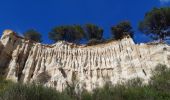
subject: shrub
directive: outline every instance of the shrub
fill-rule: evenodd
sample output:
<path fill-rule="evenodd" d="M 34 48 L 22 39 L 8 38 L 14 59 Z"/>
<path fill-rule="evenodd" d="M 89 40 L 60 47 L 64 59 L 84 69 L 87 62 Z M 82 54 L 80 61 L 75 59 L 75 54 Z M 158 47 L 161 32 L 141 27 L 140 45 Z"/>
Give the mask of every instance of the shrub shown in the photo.
<path fill-rule="evenodd" d="M 42 42 L 42 37 L 41 33 L 40 33 L 37 31 L 33 29 L 30 29 L 25 32 L 23 34 L 25 38 L 30 40 L 38 42 Z"/>
<path fill-rule="evenodd" d="M 3 92 L 1 97 L 2 99 L 3 100 L 70 100 L 69 97 L 61 93 L 60 93 L 53 89 L 41 86 L 41 85 L 30 84 L 28 85 L 29 84 L 25 85 L 21 84 L 17 83 L 19 84 L 14 84 L 8 88 Z"/>
<path fill-rule="evenodd" d="M 160 64 L 156 66 L 152 76 L 151 79 L 147 85 L 143 84 L 142 83 L 142 79 L 138 78 L 133 79 L 126 82 L 122 84 L 113 85 L 108 83 L 106 83 L 104 87 L 95 89 L 93 92 L 88 92 L 85 90 L 80 93 L 78 93 L 79 95 L 76 94 L 74 90 L 75 86 L 71 86 L 67 88 L 61 93 L 51 88 L 48 88 L 41 85 L 31 84 L 24 85 L 19 83 L 13 83 L 9 81 L 5 81 L 3 77 L 0 81 L 0 100 L 169 100 L 170 98 L 170 69 L 163 65 Z"/>
<path fill-rule="evenodd" d="M 2 76 L 0 76 L 0 95 L 1 93 L 2 92 L 12 84 L 12 82 L 8 80 L 4 80 L 6 79 Z"/>
<path fill-rule="evenodd" d="M 142 86 L 143 80 L 140 78 L 135 78 L 133 79 L 129 80 L 124 84 L 128 87 L 138 87 Z"/>
<path fill-rule="evenodd" d="M 166 93 L 164 94 L 168 93 L 170 96 L 170 69 L 169 69 L 164 65 L 159 65 L 161 64 L 157 65 L 155 69 L 155 73 L 153 73 L 153 77 L 151 78 L 150 85 L 155 89 L 161 93 Z"/>

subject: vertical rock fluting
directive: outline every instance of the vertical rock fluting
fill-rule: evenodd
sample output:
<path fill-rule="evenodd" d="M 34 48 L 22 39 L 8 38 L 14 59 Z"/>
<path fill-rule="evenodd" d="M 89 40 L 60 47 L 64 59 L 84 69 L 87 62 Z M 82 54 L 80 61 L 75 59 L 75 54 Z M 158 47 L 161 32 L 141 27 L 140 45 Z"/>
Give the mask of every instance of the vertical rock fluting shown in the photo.
<path fill-rule="evenodd" d="M 61 91 L 68 86 L 75 85 L 77 89 L 85 88 L 89 91 L 97 87 L 103 86 L 107 82 L 111 82 L 113 85 L 119 82 L 123 82 L 129 79 L 137 77 L 142 77 L 147 83 L 147 81 L 151 75 L 153 68 L 159 63 L 165 64 L 169 66 L 170 62 L 170 47 L 165 44 L 150 45 L 144 44 L 139 45 L 135 44 L 131 38 L 125 38 L 119 41 L 113 41 L 109 43 L 92 46 L 80 46 L 73 44 L 65 42 L 58 42 L 52 45 L 44 45 L 27 40 L 17 36 L 14 32 L 10 30 L 5 30 L 1 38 L 0 45 L 0 67 L 5 69 L 6 78 L 17 82 L 19 81 L 25 83 L 32 82 L 34 81 L 43 83 L 44 85 L 53 87 L 60 91 Z"/>
<path fill-rule="evenodd" d="M 0 42 L 0 54 L 2 51 L 4 46 L 3 45 L 1 41 Z"/>

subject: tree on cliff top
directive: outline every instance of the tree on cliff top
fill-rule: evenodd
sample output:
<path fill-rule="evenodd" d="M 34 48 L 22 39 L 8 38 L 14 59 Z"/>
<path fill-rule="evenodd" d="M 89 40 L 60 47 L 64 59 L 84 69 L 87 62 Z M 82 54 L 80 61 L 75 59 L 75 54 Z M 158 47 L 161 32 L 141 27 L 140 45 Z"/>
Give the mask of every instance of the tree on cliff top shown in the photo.
<path fill-rule="evenodd" d="M 49 38 L 55 41 L 55 42 L 59 40 L 64 40 L 70 42 L 79 43 L 82 38 L 84 38 L 85 35 L 84 32 L 83 28 L 79 25 L 69 25 L 67 26 L 60 26 L 54 27 L 51 31 L 50 33 L 49 31 Z"/>
<path fill-rule="evenodd" d="M 148 35 L 153 39 L 158 40 L 156 39 L 160 39 L 161 41 L 165 39 L 168 36 L 170 36 L 170 7 L 165 7 L 161 8 L 155 8 L 145 14 L 144 20 L 139 23 L 139 30 Z"/>
<path fill-rule="evenodd" d="M 38 42 L 42 42 L 42 35 L 37 31 L 33 29 L 30 29 L 25 32 L 23 33 L 25 34 L 23 34 L 26 39 L 32 40 Z"/>
<path fill-rule="evenodd" d="M 88 40 L 92 40 L 93 39 L 98 40 L 102 40 L 103 38 L 103 29 L 96 25 L 92 24 L 86 24 L 85 27 L 86 35 Z"/>
<path fill-rule="evenodd" d="M 120 39 L 124 38 L 124 37 L 129 35 L 130 36 L 133 38 L 133 34 L 132 27 L 129 21 L 122 21 L 124 22 L 120 22 L 120 23 L 116 25 L 111 27 L 111 32 L 113 36 L 113 38 L 117 40 Z"/>

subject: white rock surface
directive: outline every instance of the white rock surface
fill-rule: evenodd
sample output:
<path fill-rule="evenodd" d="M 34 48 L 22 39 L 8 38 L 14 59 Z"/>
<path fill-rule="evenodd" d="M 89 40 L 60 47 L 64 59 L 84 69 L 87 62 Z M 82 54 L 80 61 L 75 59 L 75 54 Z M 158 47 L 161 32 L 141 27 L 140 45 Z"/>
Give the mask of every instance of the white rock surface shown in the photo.
<path fill-rule="evenodd" d="M 76 89 L 80 89 L 84 88 L 90 91 L 97 87 L 101 87 L 108 81 L 114 84 L 119 82 L 123 82 L 129 79 L 137 77 L 143 78 L 147 82 L 155 66 L 160 63 L 165 64 L 169 67 L 170 63 L 170 47 L 165 44 L 149 44 L 151 45 L 143 44 L 141 45 L 135 44 L 131 38 L 125 38 L 119 41 L 113 41 L 109 43 L 102 44 L 93 46 L 80 46 L 73 44 L 65 42 L 58 42 L 52 45 L 45 45 L 27 40 L 17 36 L 14 32 L 10 30 L 5 30 L 0 41 L 0 67 L 5 68 L 6 70 L 6 78 L 12 80 L 16 82 L 20 81 L 26 83 L 40 80 L 42 77 L 44 85 L 53 87 L 60 91 L 74 83 L 76 85 Z"/>

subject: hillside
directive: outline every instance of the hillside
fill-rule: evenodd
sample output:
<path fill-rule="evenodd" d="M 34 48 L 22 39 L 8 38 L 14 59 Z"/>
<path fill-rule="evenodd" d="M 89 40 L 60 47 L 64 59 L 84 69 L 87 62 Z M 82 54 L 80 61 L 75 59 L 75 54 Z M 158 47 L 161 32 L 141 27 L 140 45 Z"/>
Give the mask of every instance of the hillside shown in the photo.
<path fill-rule="evenodd" d="M 47 86 L 53 87 L 60 91 L 64 90 L 68 86 L 74 83 L 77 89 L 84 88 L 89 91 L 91 91 L 97 87 L 102 87 L 106 82 L 110 82 L 114 84 L 121 82 L 137 77 L 143 78 L 147 84 L 155 65 L 160 64 L 170 65 L 170 47 L 165 44 L 135 44 L 131 38 L 125 38 L 119 41 L 114 41 L 107 43 L 94 46 L 81 46 L 74 44 L 68 43 L 63 41 L 50 45 L 46 45 L 27 40 L 16 35 L 13 31 L 9 30 L 5 30 L 1 38 L 0 43 L 0 68 L 4 68 L 4 72 L 2 72 L 6 77 L 6 79 L 9 79 L 15 82 L 29 83 L 34 81 L 39 82 Z"/>

